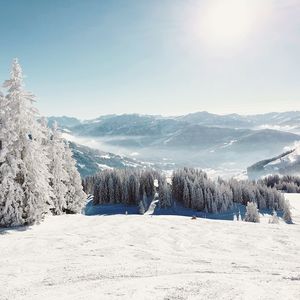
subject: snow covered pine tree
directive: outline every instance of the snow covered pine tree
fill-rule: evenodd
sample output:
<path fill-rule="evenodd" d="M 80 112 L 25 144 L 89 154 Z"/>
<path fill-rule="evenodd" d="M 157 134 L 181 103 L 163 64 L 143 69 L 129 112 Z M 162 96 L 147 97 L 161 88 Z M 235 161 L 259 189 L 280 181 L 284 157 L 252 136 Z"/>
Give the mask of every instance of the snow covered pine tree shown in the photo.
<path fill-rule="evenodd" d="M 24 90 L 22 71 L 17 59 L 15 59 L 12 65 L 11 78 L 4 83 L 4 87 L 8 89 L 7 95 L 1 99 L 1 131 L 0 136 L 2 143 L 2 149 L 0 155 L 0 161 L 1 165 L 0 170 L 1 177 L 0 188 L 0 226 L 11 226 L 32 224 L 41 220 L 46 212 L 47 213 L 50 202 L 50 191 L 49 180 L 50 176 L 47 165 L 48 163 L 46 152 L 41 143 L 42 137 L 41 127 L 37 120 L 37 110 L 33 107 L 34 97 L 32 94 Z"/>
<path fill-rule="evenodd" d="M 292 224 L 293 223 L 292 216 L 291 214 L 289 201 L 285 201 L 283 211 L 283 217 L 284 221 L 288 224 Z"/>
<path fill-rule="evenodd" d="M 67 179 L 68 175 L 64 167 L 64 143 L 58 128 L 56 121 L 53 125 L 52 131 L 50 137 L 49 148 L 48 146 L 50 163 L 49 168 L 51 174 L 50 185 L 53 190 L 53 208 L 51 208 L 52 213 L 56 215 L 62 214 L 66 206 L 65 197 L 67 190 L 65 183 Z"/>
<path fill-rule="evenodd" d="M 69 213 L 77 213 L 81 211 L 87 197 L 82 189 L 81 180 L 69 147 L 62 139 L 56 128 L 51 135 L 44 121 L 38 122 L 38 112 L 33 105 L 35 96 L 24 90 L 22 70 L 16 58 L 12 65 L 11 78 L 4 83 L 4 87 L 8 89 L 7 96 L 0 95 L 0 222 L 0 226 L 9 226 L 28 225 L 41 221 L 51 208 L 54 214 Z"/>
<path fill-rule="evenodd" d="M 52 210 L 53 214 L 58 215 L 65 213 L 80 213 L 88 196 L 83 191 L 80 175 L 76 167 L 76 163 L 72 156 L 72 153 L 67 142 L 63 140 L 63 139 L 56 123 L 54 123 L 50 140 L 49 152 L 50 164 L 50 171 L 51 175 L 50 184 L 53 190 L 54 195 L 53 200 L 54 206 Z"/>
<path fill-rule="evenodd" d="M 257 204 L 253 202 L 248 202 L 246 208 L 245 220 L 246 222 L 250 222 L 259 223 L 260 221 L 259 212 L 257 208 Z"/>
<path fill-rule="evenodd" d="M 76 161 L 72 156 L 72 152 L 69 146 L 68 142 L 65 141 L 64 146 L 64 168 L 67 174 L 67 177 L 65 181 L 66 186 L 67 190 L 65 197 L 65 207 L 64 212 L 73 214 L 81 212 L 86 202 L 87 196 L 83 190 L 81 179 L 80 175 L 76 167 Z"/>

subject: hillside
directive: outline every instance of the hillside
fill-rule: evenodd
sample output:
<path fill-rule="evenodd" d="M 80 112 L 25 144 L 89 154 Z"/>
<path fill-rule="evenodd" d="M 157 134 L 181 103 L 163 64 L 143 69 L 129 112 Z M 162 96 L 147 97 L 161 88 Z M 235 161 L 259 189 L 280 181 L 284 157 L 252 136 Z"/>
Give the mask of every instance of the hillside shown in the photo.
<path fill-rule="evenodd" d="M 150 164 L 142 163 L 136 160 L 106 152 L 91 148 L 71 142 L 69 143 L 73 153 L 73 156 L 77 162 L 77 168 L 81 176 L 84 177 L 94 174 L 102 170 L 107 169 L 116 168 L 120 169 L 125 168 L 133 168 L 140 167 L 138 168 L 150 167 Z"/>
<path fill-rule="evenodd" d="M 299 146 L 294 149 L 288 151 L 282 154 L 272 158 L 263 160 L 256 163 L 247 168 L 247 172 L 249 177 L 255 179 L 261 176 L 270 174 L 291 175 L 300 175 L 300 150 Z"/>
<path fill-rule="evenodd" d="M 299 195 L 289 195 L 296 225 L 238 222 L 202 219 L 193 220 L 189 217 L 177 216 L 127 215 L 97 215 L 93 216 L 73 215 L 49 217 L 43 224 L 20 230 L 0 230 L 0 258 L 1 270 L 0 274 L 1 290 L 0 299 L 20 300 L 61 299 L 67 300 L 92 299 L 175 299 L 292 299 L 299 299 L 300 289 L 300 264 L 299 260 L 300 246 L 300 202 Z"/>

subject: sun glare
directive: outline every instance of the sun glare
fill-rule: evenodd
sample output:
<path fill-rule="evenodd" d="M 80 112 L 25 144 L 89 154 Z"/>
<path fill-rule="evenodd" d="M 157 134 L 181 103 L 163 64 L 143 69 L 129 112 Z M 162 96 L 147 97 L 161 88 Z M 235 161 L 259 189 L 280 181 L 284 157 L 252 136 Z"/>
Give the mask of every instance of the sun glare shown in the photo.
<path fill-rule="evenodd" d="M 265 7 L 262 3 L 264 1 L 248 0 L 216 0 L 214 1 L 209 1 L 206 7 L 202 8 L 197 22 L 198 32 L 200 34 L 200 38 L 207 44 L 212 46 L 223 47 L 234 46 L 240 43 L 252 33 L 258 29 Z"/>

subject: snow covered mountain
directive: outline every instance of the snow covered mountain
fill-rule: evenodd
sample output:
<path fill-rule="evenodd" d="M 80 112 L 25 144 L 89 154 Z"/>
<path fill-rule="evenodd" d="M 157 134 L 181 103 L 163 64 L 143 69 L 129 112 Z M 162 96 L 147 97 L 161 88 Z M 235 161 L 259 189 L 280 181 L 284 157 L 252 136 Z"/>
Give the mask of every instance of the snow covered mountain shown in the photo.
<path fill-rule="evenodd" d="M 279 113 L 273 112 L 264 114 L 250 115 L 243 115 L 233 114 L 221 115 L 213 114 L 206 112 L 199 112 L 190 114 L 183 116 L 178 117 L 178 119 L 183 120 L 189 123 L 202 125 L 209 126 L 218 126 L 232 128 L 243 128 L 256 129 L 265 128 L 283 130 L 298 133 L 300 132 L 300 111 L 290 111 L 288 112 L 283 112 Z"/>
<path fill-rule="evenodd" d="M 231 128 L 248 129 L 261 129 L 259 128 L 279 129 L 296 133 L 300 133 L 300 111 L 296 111 L 282 112 L 278 113 L 274 112 L 254 115 L 243 115 L 235 114 L 219 115 L 203 111 L 180 116 L 167 117 L 152 115 L 125 114 L 123 115 L 107 115 L 91 120 L 81 121 L 75 118 L 65 117 L 50 117 L 48 121 L 52 122 L 55 120 L 63 126 L 67 128 L 71 127 L 78 126 L 77 130 L 80 130 L 80 125 L 84 125 L 82 129 L 89 130 L 96 127 L 104 128 L 106 126 L 111 127 L 113 134 L 116 126 L 124 127 L 124 123 L 133 124 L 137 125 L 142 125 L 142 129 L 146 125 L 157 120 L 163 121 L 164 119 L 166 124 L 171 120 L 190 124 L 206 126 Z M 96 130 L 95 134 L 100 134 Z M 106 128 L 105 133 L 109 132 Z"/>
<path fill-rule="evenodd" d="M 283 151 L 285 147 L 300 140 L 300 135 L 295 133 L 300 116 L 300 112 L 274 113 L 252 116 L 242 116 L 235 114 L 221 116 L 203 112 L 176 117 L 166 117 L 150 115 L 127 114 L 121 115 L 106 115 L 93 120 L 81 121 L 71 118 L 53 118 L 72 135 L 85 141 L 77 141 L 78 143 L 93 147 L 88 141 L 95 140 L 98 144 L 98 149 L 129 157 L 134 153 L 138 154 L 137 158 L 141 161 L 162 164 L 167 162 L 179 167 L 184 166 L 207 168 L 216 168 L 226 164 L 234 165 L 234 168 L 244 168 L 266 157 L 271 157 Z M 286 131 L 273 129 L 273 128 L 282 129 L 294 129 Z"/>
<path fill-rule="evenodd" d="M 61 126 L 59 127 L 67 128 L 76 126 L 81 124 L 81 121 L 77 119 L 78 118 L 64 116 L 60 117 L 56 117 L 52 116 L 52 117 L 47 118 L 48 122 L 48 126 L 50 126 L 51 128 L 55 121 L 56 122 Z"/>
<path fill-rule="evenodd" d="M 136 168 L 137 167 L 141 168 L 148 167 L 152 167 L 148 164 L 139 162 L 137 160 L 121 156 L 91 148 L 71 142 L 70 143 L 70 148 L 72 149 L 73 155 L 77 162 L 77 168 L 82 177 L 92 175 L 102 170 L 116 168 L 120 169 L 128 167 Z"/>
<path fill-rule="evenodd" d="M 231 126 L 220 127 L 215 125 L 220 123 L 219 121 L 225 118 L 225 116 L 214 117 L 216 121 L 212 124 L 210 121 L 199 123 L 186 122 L 185 117 L 179 118 L 168 118 L 162 117 L 132 114 L 133 115 L 114 115 L 104 116 L 94 120 L 79 123 L 73 120 L 71 122 L 64 117 L 55 119 L 63 127 L 71 130 L 73 134 L 80 136 L 99 137 L 116 137 L 108 142 L 118 146 L 135 146 L 146 147 L 159 145 L 159 147 L 180 147 L 184 148 L 194 146 L 204 148 L 227 144 L 234 140 L 246 146 L 249 144 L 258 143 L 262 141 L 276 143 L 285 144 L 299 139 L 299 136 L 290 132 L 283 132 L 279 130 L 270 130 L 271 123 L 263 129 L 259 130 L 253 130 L 255 125 L 249 121 L 243 121 L 243 127 L 246 123 L 250 126 L 246 128 L 234 128 Z"/>
<path fill-rule="evenodd" d="M 260 161 L 249 167 L 248 166 L 247 172 L 249 177 L 255 179 L 261 176 L 270 174 L 293 175 L 300 175 L 300 146 L 296 146 L 295 148 L 284 153 L 278 156 L 268 159 Z"/>

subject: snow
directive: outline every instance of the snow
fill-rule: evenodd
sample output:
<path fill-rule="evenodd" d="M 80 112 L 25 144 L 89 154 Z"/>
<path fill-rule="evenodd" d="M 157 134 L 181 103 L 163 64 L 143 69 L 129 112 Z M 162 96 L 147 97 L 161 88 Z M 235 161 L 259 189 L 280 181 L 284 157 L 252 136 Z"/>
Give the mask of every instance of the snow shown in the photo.
<path fill-rule="evenodd" d="M 221 148 L 226 148 L 232 146 L 235 142 L 236 144 L 237 140 L 231 140 L 231 141 L 227 143 L 223 143 L 225 144 L 220 147 Z"/>
<path fill-rule="evenodd" d="M 133 152 L 129 154 L 131 155 L 129 156 L 139 156 L 141 154 L 137 152 Z"/>
<path fill-rule="evenodd" d="M 288 132 L 292 132 L 297 129 L 297 126 L 283 125 L 275 125 L 265 124 L 256 127 L 253 129 L 260 130 L 266 129 L 275 130 Z M 285 121 L 289 121 L 289 119 L 284 119 L 280 122 L 284 123 Z"/>
<path fill-rule="evenodd" d="M 292 194 L 285 194 L 285 197 L 289 202 L 291 206 L 291 209 L 293 220 L 296 224 L 300 225 L 300 194 L 294 194 L 290 193 Z"/>
<path fill-rule="evenodd" d="M 227 162 L 226 167 L 212 168 L 202 168 L 202 169 L 206 174 L 207 172 L 208 177 L 215 180 L 219 177 L 223 177 L 221 178 L 226 179 L 234 178 L 240 180 L 247 180 L 248 178 L 247 174 L 245 170 L 241 169 L 235 167 L 234 163 L 228 163 Z"/>
<path fill-rule="evenodd" d="M 128 167 L 132 167 L 136 168 L 138 165 L 137 164 L 125 161 L 122 161 L 122 163 L 123 165 Z"/>
<path fill-rule="evenodd" d="M 120 210 L 119 214 L 110 215 L 106 214 L 90 216 L 80 215 L 70 215 L 49 217 L 41 224 L 26 229 L 0 230 L 0 299 L 44 299 L 160 299 L 300 299 L 300 195 L 288 194 L 294 216 L 295 225 L 237 222 L 202 219 L 193 220 L 189 217 L 179 216 L 145 215 L 126 215 Z"/>
<path fill-rule="evenodd" d="M 106 169 L 113 169 L 113 168 L 107 165 L 103 164 L 101 164 L 97 163 L 98 166 L 101 170 Z"/>

